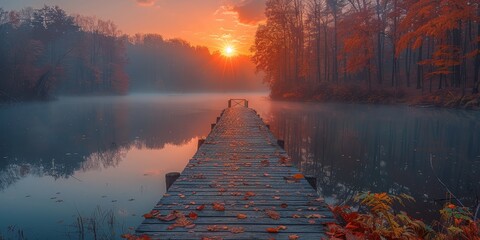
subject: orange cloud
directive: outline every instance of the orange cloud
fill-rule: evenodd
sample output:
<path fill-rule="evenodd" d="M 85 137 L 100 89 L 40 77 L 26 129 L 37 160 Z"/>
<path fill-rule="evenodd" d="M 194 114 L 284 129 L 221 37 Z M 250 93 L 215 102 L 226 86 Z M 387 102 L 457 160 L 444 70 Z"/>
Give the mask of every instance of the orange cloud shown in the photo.
<path fill-rule="evenodd" d="M 244 24 L 255 25 L 264 20 L 265 19 L 265 15 L 264 15 L 266 0 L 243 0 L 242 2 L 236 5 L 232 6 L 229 10 L 238 14 L 238 18 L 239 22 Z"/>
<path fill-rule="evenodd" d="M 136 1 L 138 5 L 143 6 L 153 6 L 155 4 L 156 0 L 134 0 Z"/>

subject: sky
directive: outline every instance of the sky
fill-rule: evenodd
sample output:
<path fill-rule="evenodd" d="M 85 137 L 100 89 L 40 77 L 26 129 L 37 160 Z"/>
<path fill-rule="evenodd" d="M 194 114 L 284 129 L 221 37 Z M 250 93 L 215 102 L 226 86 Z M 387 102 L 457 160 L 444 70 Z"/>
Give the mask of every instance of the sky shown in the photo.
<path fill-rule="evenodd" d="M 265 0 L 0 0 L 0 7 L 6 10 L 17 10 L 30 6 L 38 9 L 44 5 L 58 5 L 69 13 L 87 16 L 94 16 L 106 20 L 113 20 L 122 32 L 131 35 L 138 33 L 153 33 L 160 34 L 166 38 L 181 38 L 188 41 L 194 45 L 201 45 L 209 47 L 211 51 L 223 51 L 229 44 L 240 54 L 250 55 L 249 47 L 253 44 L 256 28 L 264 19 Z"/>

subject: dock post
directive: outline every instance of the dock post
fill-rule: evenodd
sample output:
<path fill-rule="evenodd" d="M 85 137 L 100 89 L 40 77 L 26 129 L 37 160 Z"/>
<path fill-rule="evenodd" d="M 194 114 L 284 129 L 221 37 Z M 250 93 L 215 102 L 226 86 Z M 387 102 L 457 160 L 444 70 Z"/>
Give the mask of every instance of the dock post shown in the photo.
<path fill-rule="evenodd" d="M 215 128 L 216 124 L 214 123 L 212 123 L 211 126 L 211 130 L 213 130 Z"/>
<path fill-rule="evenodd" d="M 231 101 L 233 100 L 229 100 L 228 103 L 228 108 L 232 107 L 231 106 Z"/>
<path fill-rule="evenodd" d="M 217 117 L 216 119 L 216 123 L 218 123 L 220 119 L 220 117 Z"/>
<path fill-rule="evenodd" d="M 198 139 L 197 151 L 201 146 L 201 144 L 202 146 L 205 141 L 205 139 Z"/>
<path fill-rule="evenodd" d="M 268 124 L 266 124 L 266 126 L 269 130 L 270 129 L 270 125 Z"/>
<path fill-rule="evenodd" d="M 279 140 L 281 139 L 277 140 L 277 144 L 283 149 L 284 149 L 284 143 L 285 145 L 284 140 Z"/>
<path fill-rule="evenodd" d="M 249 107 L 248 104 L 248 100 L 245 100 L 245 107 L 248 108 Z"/>
<path fill-rule="evenodd" d="M 317 178 L 313 176 L 305 176 L 305 178 L 313 189 L 317 190 Z"/>
<path fill-rule="evenodd" d="M 165 175 L 166 189 L 168 191 L 172 184 L 179 178 L 180 174 L 179 172 L 170 172 Z"/>

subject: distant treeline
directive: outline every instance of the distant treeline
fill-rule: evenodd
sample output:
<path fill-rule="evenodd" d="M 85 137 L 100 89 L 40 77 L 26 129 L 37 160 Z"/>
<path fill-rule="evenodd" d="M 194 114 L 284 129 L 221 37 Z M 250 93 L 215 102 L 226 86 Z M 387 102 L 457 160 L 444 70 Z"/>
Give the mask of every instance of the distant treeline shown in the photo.
<path fill-rule="evenodd" d="M 190 92 L 203 91 L 227 91 L 238 90 L 243 91 L 261 89 L 261 78 L 255 75 L 255 67 L 249 56 L 239 56 L 227 58 L 220 54 L 218 51 L 211 53 L 207 47 L 197 46 L 192 46 L 186 41 L 179 39 L 175 39 L 165 40 L 161 35 L 155 34 L 147 34 L 143 35 L 137 34 L 129 38 L 127 50 L 129 59 L 129 63 L 127 69 L 129 75 L 135 78 L 131 82 L 131 90 L 136 91 L 186 91 Z"/>
<path fill-rule="evenodd" d="M 236 90 L 249 90 L 260 87 L 254 80 L 253 64 L 245 57 L 226 59 L 218 53 L 211 54 L 206 47 L 194 47 L 182 40 L 165 40 L 159 35 L 142 35 L 128 36 L 121 33 L 113 22 L 77 15 L 70 15 L 57 6 L 45 6 L 39 9 L 27 8 L 17 11 L 6 11 L 0 8 L 0 101 L 13 101 L 47 99 L 59 94 L 125 94 L 130 90 L 169 91 Z"/>
<path fill-rule="evenodd" d="M 480 61 L 480 1 L 458 0 L 429 1 L 423 0 L 369 0 L 365 1 L 335 0 L 266 0 L 266 22 L 257 29 L 255 44 L 252 48 L 257 68 L 266 72 L 266 80 L 270 85 L 274 96 L 282 96 L 293 94 L 314 95 L 333 86 L 354 86 L 365 91 L 384 89 L 420 89 L 425 92 L 441 89 L 448 89 L 465 94 L 469 92 L 478 93 Z"/>
<path fill-rule="evenodd" d="M 63 10 L 56 6 L 52 7 L 46 6 L 40 9 L 26 8 L 19 11 L 5 11 L 0 9 L 0 72 L 0 96 L 6 100 L 41 99 L 47 99 L 51 97 L 53 92 L 59 89 L 69 92 L 82 93 L 86 92 L 105 93 L 125 93 L 128 89 L 128 78 L 124 68 L 127 62 L 125 54 L 125 38 L 118 37 L 119 32 L 113 22 L 85 18 L 80 16 L 70 16 Z"/>

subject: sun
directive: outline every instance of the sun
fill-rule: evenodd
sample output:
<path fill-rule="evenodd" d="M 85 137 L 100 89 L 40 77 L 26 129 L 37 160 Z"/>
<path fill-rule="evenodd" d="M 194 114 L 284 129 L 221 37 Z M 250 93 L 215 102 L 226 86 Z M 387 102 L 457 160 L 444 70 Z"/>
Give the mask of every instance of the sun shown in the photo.
<path fill-rule="evenodd" d="M 235 55 L 235 49 L 232 45 L 228 45 L 224 47 L 223 51 L 223 55 L 225 55 L 227 57 L 231 57 Z"/>

